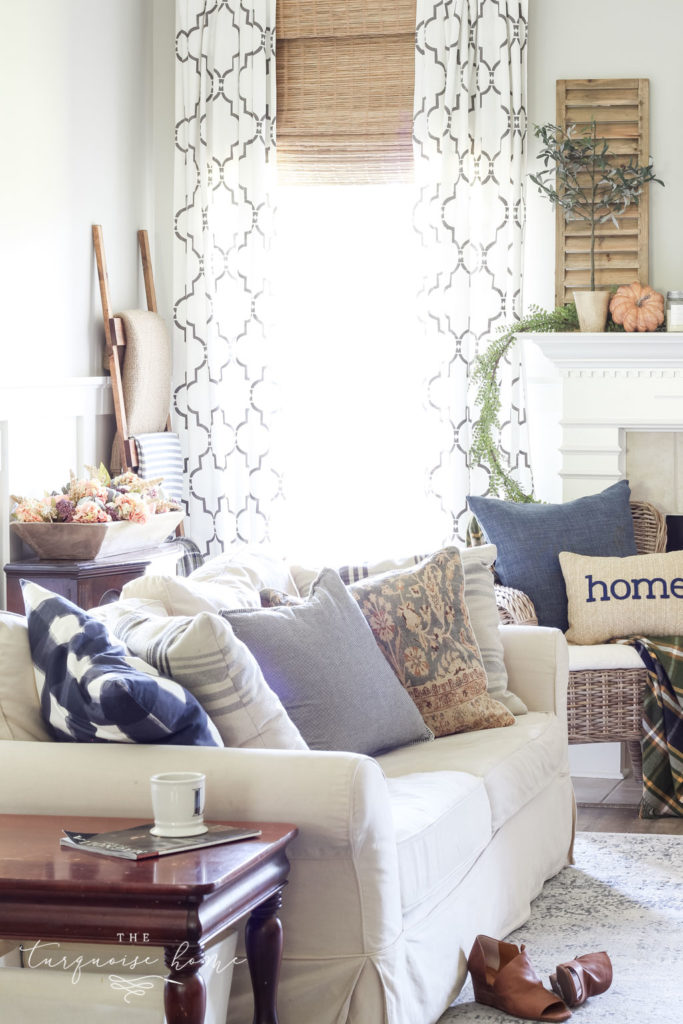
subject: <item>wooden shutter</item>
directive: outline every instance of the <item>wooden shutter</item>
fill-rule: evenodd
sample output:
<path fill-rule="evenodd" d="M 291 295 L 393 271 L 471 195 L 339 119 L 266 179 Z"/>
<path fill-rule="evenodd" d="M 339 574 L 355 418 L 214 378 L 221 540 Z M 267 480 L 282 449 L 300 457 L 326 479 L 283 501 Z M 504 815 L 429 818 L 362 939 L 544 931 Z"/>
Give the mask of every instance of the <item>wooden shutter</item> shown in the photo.
<path fill-rule="evenodd" d="M 280 182 L 297 184 L 320 183 L 394 182 L 412 180 L 413 165 L 412 142 L 416 0 L 282 0 L 278 0 L 276 30 L 277 100 L 276 128 L 278 175 Z"/>
<path fill-rule="evenodd" d="M 558 80 L 557 85 L 557 124 L 564 129 L 571 123 L 588 128 L 594 118 L 597 125 L 597 134 L 608 141 L 610 152 L 622 158 L 634 157 L 641 166 L 649 162 L 649 81 L 645 79 L 591 79 L 587 80 Z M 596 262 L 596 288 L 635 282 L 648 283 L 649 263 L 648 235 L 649 231 L 649 189 L 646 185 L 637 206 L 630 206 L 618 220 L 619 230 L 609 221 L 597 227 Z M 572 301 L 572 289 L 589 289 L 589 226 L 581 221 L 566 221 L 562 212 L 558 207 L 556 225 L 556 305 Z"/>

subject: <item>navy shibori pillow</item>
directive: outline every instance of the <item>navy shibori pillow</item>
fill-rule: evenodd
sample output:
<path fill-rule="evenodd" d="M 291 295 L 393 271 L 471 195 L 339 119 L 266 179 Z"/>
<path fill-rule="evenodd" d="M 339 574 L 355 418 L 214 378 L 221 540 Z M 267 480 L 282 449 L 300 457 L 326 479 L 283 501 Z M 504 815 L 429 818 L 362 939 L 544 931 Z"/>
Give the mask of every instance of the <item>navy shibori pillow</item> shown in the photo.
<path fill-rule="evenodd" d="M 69 601 L 33 583 L 21 580 L 23 595 L 27 615 L 29 639 L 42 715 L 56 740 L 70 742 L 104 742 L 223 746 L 216 728 L 194 696 L 172 680 L 140 670 L 121 646 L 112 643 L 104 625 Z"/>

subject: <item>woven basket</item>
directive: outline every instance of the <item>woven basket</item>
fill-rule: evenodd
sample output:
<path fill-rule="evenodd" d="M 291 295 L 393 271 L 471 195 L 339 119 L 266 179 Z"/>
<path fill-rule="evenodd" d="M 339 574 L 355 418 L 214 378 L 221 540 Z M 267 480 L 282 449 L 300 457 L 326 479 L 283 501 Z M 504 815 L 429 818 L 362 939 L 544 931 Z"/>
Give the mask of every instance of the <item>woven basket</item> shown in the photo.
<path fill-rule="evenodd" d="M 633 518 L 636 547 L 639 554 L 657 553 L 666 552 L 667 535 L 666 517 L 648 502 L 631 501 L 630 505 Z"/>
<path fill-rule="evenodd" d="M 570 671 L 567 702 L 569 744 L 609 742 L 623 742 L 627 744 L 635 778 L 642 781 L 642 759 L 640 746 L 643 690 L 647 682 L 646 669 L 622 669 Z M 636 546 L 639 554 L 665 552 L 667 538 L 665 518 L 651 503 L 633 500 L 630 504 L 633 517 Z M 533 624 L 535 617 L 534 605 L 526 595 L 511 588 L 495 585 L 500 621 L 505 624 Z"/>
<path fill-rule="evenodd" d="M 647 673 L 644 669 L 570 671 L 569 676 L 567 703 L 568 734 L 569 744 L 610 742 L 627 742 L 635 779 L 642 780 L 642 759 L 640 745 L 642 710 L 642 695 L 647 682 Z"/>
<path fill-rule="evenodd" d="M 520 625 L 538 625 L 538 621 L 533 603 L 529 597 L 522 591 L 495 583 L 494 587 L 498 612 L 501 623 L 507 625 L 513 624 Z"/>

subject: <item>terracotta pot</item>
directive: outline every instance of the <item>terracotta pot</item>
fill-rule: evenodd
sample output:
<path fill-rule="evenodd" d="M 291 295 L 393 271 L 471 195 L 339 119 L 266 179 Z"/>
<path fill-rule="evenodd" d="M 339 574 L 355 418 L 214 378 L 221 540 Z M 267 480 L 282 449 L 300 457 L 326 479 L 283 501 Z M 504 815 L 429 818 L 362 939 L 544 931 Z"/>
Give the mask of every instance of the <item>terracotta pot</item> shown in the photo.
<path fill-rule="evenodd" d="M 610 295 L 609 291 L 603 290 L 599 291 L 577 291 L 573 292 L 581 332 L 602 333 L 606 326 Z"/>

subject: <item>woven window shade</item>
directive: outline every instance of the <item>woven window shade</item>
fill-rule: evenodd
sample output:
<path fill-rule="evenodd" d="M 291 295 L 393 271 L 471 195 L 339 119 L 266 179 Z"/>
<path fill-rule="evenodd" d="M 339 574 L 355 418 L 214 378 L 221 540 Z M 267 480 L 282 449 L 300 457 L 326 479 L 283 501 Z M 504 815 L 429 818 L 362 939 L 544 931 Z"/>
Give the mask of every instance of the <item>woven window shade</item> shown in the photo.
<path fill-rule="evenodd" d="M 589 80 L 557 80 L 557 124 L 564 128 L 573 123 L 580 128 L 589 128 L 592 120 L 596 121 L 598 136 L 607 140 L 610 151 L 622 162 L 633 156 L 641 166 L 649 162 L 649 81 L 645 79 L 593 79 Z M 649 265 L 649 189 L 646 185 L 637 205 L 632 205 L 618 219 L 619 229 L 609 221 L 596 227 L 596 288 L 639 282 L 645 285 L 648 281 Z M 582 221 L 567 221 L 559 207 L 556 214 L 556 304 L 560 305 L 573 300 L 573 289 L 588 289 L 590 280 L 590 227 Z"/>
<path fill-rule="evenodd" d="M 277 0 L 277 158 L 279 182 L 286 184 L 403 182 L 413 180 L 412 139 L 416 0 Z"/>

